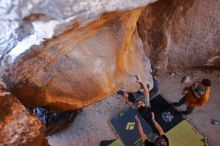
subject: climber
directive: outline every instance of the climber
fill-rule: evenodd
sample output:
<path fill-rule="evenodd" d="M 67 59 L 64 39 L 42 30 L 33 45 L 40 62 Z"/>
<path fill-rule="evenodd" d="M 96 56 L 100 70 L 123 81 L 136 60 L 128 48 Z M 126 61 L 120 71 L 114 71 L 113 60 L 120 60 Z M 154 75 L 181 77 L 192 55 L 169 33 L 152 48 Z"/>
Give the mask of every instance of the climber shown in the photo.
<path fill-rule="evenodd" d="M 143 91 L 146 91 L 146 98 L 145 97 L 144 93 L 141 90 L 134 93 L 130 93 L 125 91 L 125 89 L 122 89 L 119 91 L 117 93 L 124 96 L 125 100 L 125 103 L 129 105 L 132 105 L 136 103 L 137 106 L 136 100 L 137 102 L 137 99 L 146 99 L 146 101 L 145 101 L 146 103 L 145 103 L 147 106 L 151 105 L 150 104 L 146 104 L 147 103 L 148 103 L 150 102 L 148 101 L 156 97 L 160 94 L 160 90 L 158 80 L 157 82 L 156 76 L 153 75 L 153 90 L 152 88 L 149 92 L 149 86 L 148 84 L 146 90 Z M 140 79 L 139 83 L 140 82 L 142 83 L 140 83 L 142 88 L 144 87 L 142 82 Z M 137 78 L 139 78 L 138 76 Z M 149 95 L 149 98 L 148 97 Z"/>
<path fill-rule="evenodd" d="M 173 103 L 174 106 L 179 106 L 185 103 L 187 106 L 187 107 L 186 111 L 182 111 L 182 114 L 187 115 L 187 114 L 191 114 L 194 108 L 198 106 L 202 106 L 207 103 L 210 95 L 210 91 L 211 81 L 208 79 L 204 79 L 200 81 L 198 81 L 194 83 L 190 86 L 189 87 L 185 87 L 182 92 L 184 96 L 177 102 Z"/>
<path fill-rule="evenodd" d="M 119 91 L 117 93 L 124 96 L 125 100 L 125 103 L 129 105 L 137 105 L 137 101 L 142 100 L 146 103 L 145 104 L 147 107 L 150 106 L 149 99 L 149 85 L 147 85 L 147 87 L 144 85 L 142 79 L 138 76 L 136 76 L 137 80 L 137 82 L 141 85 L 142 89 L 134 93 L 130 93 L 125 91 L 125 89 L 122 89 Z"/>
<path fill-rule="evenodd" d="M 145 112 L 151 107 L 147 106 L 147 105 L 143 99 L 140 98 L 136 100 L 136 106 L 137 110 L 140 114 Z"/>
<path fill-rule="evenodd" d="M 138 130 L 142 140 L 145 145 L 146 146 L 169 146 L 169 142 L 168 138 L 164 135 L 164 132 L 160 125 L 159 125 L 155 119 L 154 114 L 152 111 L 151 116 L 152 114 L 151 118 L 152 122 L 153 122 L 154 126 L 157 130 L 157 134 L 155 133 L 154 132 L 151 139 L 148 139 L 146 135 L 144 134 L 141 123 L 138 117 L 136 116 L 135 115 L 135 120 L 138 126 Z"/>

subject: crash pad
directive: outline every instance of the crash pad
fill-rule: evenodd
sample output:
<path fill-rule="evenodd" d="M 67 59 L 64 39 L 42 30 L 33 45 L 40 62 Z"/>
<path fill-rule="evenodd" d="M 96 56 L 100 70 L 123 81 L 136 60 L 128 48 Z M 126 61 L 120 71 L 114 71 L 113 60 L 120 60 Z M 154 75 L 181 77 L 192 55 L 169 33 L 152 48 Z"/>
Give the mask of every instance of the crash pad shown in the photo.
<path fill-rule="evenodd" d="M 142 144 L 138 130 L 137 124 L 135 121 L 135 116 L 136 114 L 139 118 L 143 128 L 144 133 L 149 137 L 152 135 L 152 129 L 147 123 L 138 113 L 135 109 L 128 108 L 125 112 L 120 113 L 118 116 L 117 116 L 112 119 L 111 122 L 114 128 L 117 132 L 125 146 L 141 146 Z"/>
<path fill-rule="evenodd" d="M 199 131 L 190 124 L 187 120 L 184 120 L 181 122 L 173 128 L 164 134 L 168 137 L 170 145 L 171 146 L 208 146 L 207 140 L 205 138 Z"/>
<path fill-rule="evenodd" d="M 109 145 L 110 146 L 124 146 L 123 142 L 119 139 L 116 140 Z"/>
<path fill-rule="evenodd" d="M 180 112 L 179 112 L 169 103 L 167 101 L 163 96 L 159 95 L 150 101 L 151 107 L 151 108 L 146 111 L 142 112 L 138 112 L 153 129 L 154 127 L 152 123 L 151 122 L 151 112 L 154 112 L 155 118 L 155 119 L 160 125 L 165 132 L 166 132 L 175 126 L 179 123 L 184 119 Z M 154 128 L 154 133 L 156 131 Z"/>

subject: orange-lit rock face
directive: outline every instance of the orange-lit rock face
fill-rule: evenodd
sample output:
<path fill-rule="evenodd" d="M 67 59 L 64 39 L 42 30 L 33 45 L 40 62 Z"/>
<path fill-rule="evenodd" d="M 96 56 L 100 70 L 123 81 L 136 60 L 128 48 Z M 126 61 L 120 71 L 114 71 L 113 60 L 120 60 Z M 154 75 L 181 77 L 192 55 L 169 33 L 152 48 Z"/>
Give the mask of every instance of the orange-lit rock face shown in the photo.
<path fill-rule="evenodd" d="M 220 11 L 219 7 L 220 5 L 220 1 L 216 0 L 206 0 L 202 1 L 188 0 L 181 1 L 177 0 L 167 0 L 165 1 L 161 0 L 146 7 L 146 8 L 142 14 L 138 23 L 138 30 L 143 41 L 145 50 L 150 58 L 152 64 L 156 67 L 161 70 L 172 71 L 180 71 L 198 67 L 215 69 L 219 70 L 220 68 L 219 64 L 220 60 L 220 16 L 219 18 Z"/>
<path fill-rule="evenodd" d="M 51 39 L 42 44 L 41 46 L 33 48 L 27 52 L 10 68 L 8 73 L 4 78 L 13 93 L 26 105 L 37 105 L 53 107 L 60 109 L 74 109 L 81 108 L 97 101 L 101 100 L 117 91 L 122 86 L 126 87 L 129 91 L 134 91 L 140 88 L 139 84 L 136 83 L 135 74 L 138 74 L 142 77 L 146 84 L 148 83 L 152 88 L 152 81 L 150 73 L 150 64 L 146 57 L 142 47 L 142 43 L 139 38 L 136 31 L 136 24 L 141 13 L 142 9 L 135 10 L 122 13 L 112 13 L 104 15 L 99 19 L 82 28 L 76 26 L 57 37 Z"/>
<path fill-rule="evenodd" d="M 45 146 L 49 145 L 45 137 L 43 137 L 43 128 L 40 122 L 37 117 L 33 116 L 28 113 L 23 105 L 12 95 L 6 94 L 1 91 L 0 92 L 0 141 L 0 145 L 6 145 L 21 146 L 19 145 L 26 146 Z"/>

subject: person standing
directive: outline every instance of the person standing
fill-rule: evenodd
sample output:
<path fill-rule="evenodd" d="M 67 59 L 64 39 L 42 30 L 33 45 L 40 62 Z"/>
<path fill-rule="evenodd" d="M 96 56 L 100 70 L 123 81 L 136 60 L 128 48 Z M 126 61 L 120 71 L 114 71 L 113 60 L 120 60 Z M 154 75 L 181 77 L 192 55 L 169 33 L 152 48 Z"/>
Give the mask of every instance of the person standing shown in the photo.
<path fill-rule="evenodd" d="M 182 111 L 182 114 L 186 115 L 191 114 L 194 108 L 200 106 L 202 106 L 208 102 L 210 94 L 211 81 L 209 79 L 205 79 L 196 82 L 191 85 L 192 86 L 186 87 L 182 90 L 184 96 L 177 102 L 173 103 L 174 106 L 182 106 L 180 105 L 185 104 L 187 105 L 187 109 L 184 111 Z"/>

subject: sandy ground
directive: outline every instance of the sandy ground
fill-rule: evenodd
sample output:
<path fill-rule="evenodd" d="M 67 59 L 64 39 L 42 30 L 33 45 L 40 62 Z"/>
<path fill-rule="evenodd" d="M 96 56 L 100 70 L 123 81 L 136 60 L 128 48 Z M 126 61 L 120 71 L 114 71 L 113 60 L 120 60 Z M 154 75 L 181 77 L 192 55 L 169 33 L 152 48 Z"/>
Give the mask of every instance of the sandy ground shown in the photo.
<path fill-rule="evenodd" d="M 117 134 L 116 134 L 111 126 L 110 121 L 111 118 L 127 107 L 124 103 L 123 97 L 118 95 L 114 95 L 109 97 L 102 101 L 96 103 L 86 108 L 77 116 L 75 121 L 71 124 L 69 128 L 64 131 L 52 136 L 48 137 L 49 143 L 53 146 L 98 146 L 101 140 L 108 140 L 117 138 Z M 191 123 L 195 127 L 207 138 L 210 146 L 218 146 L 220 142 L 219 133 L 220 135 L 220 126 L 213 125 L 209 122 L 212 118 L 220 120 L 220 86 L 220 73 L 215 72 L 211 73 L 205 73 L 198 71 L 194 72 L 190 72 L 179 74 L 165 75 L 158 77 L 159 82 L 161 90 L 161 94 L 170 102 L 177 101 L 181 96 L 182 87 L 187 85 L 181 83 L 182 78 L 186 75 L 190 77 L 192 81 L 204 78 L 209 78 L 212 82 L 212 87 L 210 100 L 208 104 L 203 107 L 195 109 L 192 114 L 186 117 Z M 180 110 L 186 108 L 183 106 L 177 109 Z"/>

